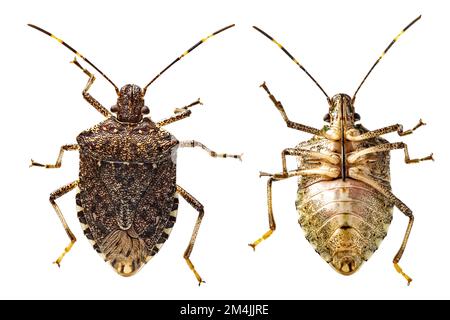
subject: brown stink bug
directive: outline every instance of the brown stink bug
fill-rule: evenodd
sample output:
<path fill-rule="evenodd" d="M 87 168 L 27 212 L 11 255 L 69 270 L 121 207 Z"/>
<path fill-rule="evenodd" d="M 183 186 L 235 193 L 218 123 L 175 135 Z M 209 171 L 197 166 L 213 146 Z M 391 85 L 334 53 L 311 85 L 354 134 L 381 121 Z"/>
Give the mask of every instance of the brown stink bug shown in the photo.
<path fill-rule="evenodd" d="M 273 174 L 261 172 L 260 176 L 269 176 L 267 184 L 267 198 L 270 230 L 250 245 L 254 249 L 262 241 L 268 238 L 276 228 L 272 208 L 272 183 L 292 177 L 298 177 L 298 189 L 296 207 L 299 214 L 299 223 L 305 232 L 305 236 L 322 258 L 341 274 L 350 276 L 374 253 L 387 233 L 395 206 L 410 219 L 401 247 L 393 259 L 395 269 L 410 283 L 412 279 L 404 273 L 398 264 L 404 252 L 414 220 L 413 212 L 392 193 L 390 182 L 390 150 L 403 149 L 406 163 L 416 163 L 426 160 L 433 160 L 432 155 L 418 159 L 409 158 L 407 145 L 402 142 L 390 143 L 379 136 L 396 131 L 401 136 L 408 135 L 424 124 L 422 120 L 412 129 L 404 131 L 402 125 L 398 124 L 371 131 L 357 123 L 361 118 L 355 111 L 354 104 L 356 95 L 368 76 L 386 53 L 404 32 L 422 17 L 420 15 L 404 28 L 393 40 L 376 61 L 359 85 L 352 98 L 345 94 L 337 94 L 330 98 L 319 84 L 299 62 L 279 43 L 259 28 L 253 27 L 276 44 L 301 68 L 326 96 L 330 111 L 325 115 L 324 120 L 327 124 L 321 130 L 291 121 L 288 117 L 282 105 L 270 92 L 265 83 L 261 85 L 282 116 L 288 127 L 315 135 L 310 140 L 299 143 L 296 147 L 284 149 L 281 154 L 282 162 L 282 172 Z M 296 170 L 288 171 L 286 164 L 286 156 L 296 156 L 298 165 Z"/>
<path fill-rule="evenodd" d="M 72 190 L 78 188 L 76 199 L 78 217 L 84 232 L 96 251 L 122 276 L 130 276 L 134 274 L 158 252 L 168 237 L 176 220 L 179 194 L 198 211 L 198 217 L 188 246 L 184 254 L 184 258 L 200 284 L 202 279 L 194 267 L 190 258 L 204 213 L 203 205 L 185 190 L 176 184 L 176 156 L 178 147 L 201 147 L 213 157 L 242 159 L 240 155 L 217 153 L 209 149 L 201 143 L 193 140 L 180 142 L 162 127 L 191 116 L 190 107 L 200 104 L 200 99 L 182 108 L 177 108 L 173 116 L 155 123 L 147 116 L 149 109 L 144 103 L 144 98 L 147 88 L 170 67 L 208 39 L 234 26 L 231 25 L 217 31 L 198 42 L 165 68 L 142 89 L 136 85 L 128 84 L 119 89 L 112 81 L 91 62 L 65 42 L 39 27 L 29 24 L 29 26 L 53 38 L 73 52 L 91 66 L 113 85 L 118 96 L 116 105 L 112 106 L 110 112 L 87 92 L 95 80 L 94 75 L 86 69 L 75 59 L 71 61 L 89 77 L 87 84 L 82 93 L 84 98 L 107 119 L 91 128 L 80 133 L 77 138 L 77 143 L 62 146 L 55 164 L 42 164 L 31 160 L 31 166 L 50 168 L 60 168 L 64 151 L 80 150 L 80 168 L 79 179 L 64 186 L 50 194 L 50 201 L 70 239 L 70 243 L 55 262 L 59 266 L 63 258 L 70 250 L 76 240 L 55 200 Z"/>

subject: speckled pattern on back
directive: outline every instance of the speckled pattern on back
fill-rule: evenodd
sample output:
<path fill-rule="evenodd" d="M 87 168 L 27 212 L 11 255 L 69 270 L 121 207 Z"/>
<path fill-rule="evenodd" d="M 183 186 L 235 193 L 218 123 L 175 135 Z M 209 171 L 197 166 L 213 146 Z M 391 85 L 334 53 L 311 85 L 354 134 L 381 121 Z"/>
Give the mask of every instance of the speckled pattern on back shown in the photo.
<path fill-rule="evenodd" d="M 176 220 L 176 213 L 178 206 L 178 199 L 176 193 L 176 154 L 178 142 L 170 133 L 158 127 L 148 118 L 137 124 L 125 124 L 111 118 L 83 132 L 77 138 L 80 148 L 80 179 L 79 186 L 80 192 L 77 196 L 78 215 L 86 236 L 91 240 L 95 248 L 102 256 L 119 274 L 127 276 L 136 273 L 159 249 L 166 240 Z"/>

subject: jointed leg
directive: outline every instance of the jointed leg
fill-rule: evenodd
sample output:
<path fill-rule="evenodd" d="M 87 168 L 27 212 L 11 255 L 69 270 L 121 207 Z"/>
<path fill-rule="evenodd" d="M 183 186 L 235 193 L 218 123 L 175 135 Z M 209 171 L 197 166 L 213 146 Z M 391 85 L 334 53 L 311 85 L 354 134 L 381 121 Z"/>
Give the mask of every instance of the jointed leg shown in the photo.
<path fill-rule="evenodd" d="M 158 122 L 157 124 L 159 127 L 164 126 L 177 121 L 181 120 L 190 116 L 192 112 L 188 109 L 191 107 L 199 104 L 202 105 L 200 98 L 194 102 L 184 107 L 180 108 L 176 108 L 174 111 L 175 115 L 173 116 Z"/>
<path fill-rule="evenodd" d="M 413 128 L 405 131 L 403 131 L 403 125 L 399 124 L 394 125 L 371 131 L 356 136 L 352 135 L 352 131 L 348 131 L 345 138 L 351 141 L 360 141 L 377 137 L 386 134 L 397 131 L 397 132 L 399 136 L 403 136 L 411 134 L 417 129 L 422 126 L 426 124 L 420 119 L 418 124 Z"/>
<path fill-rule="evenodd" d="M 254 251 L 258 244 L 270 237 L 276 228 L 276 224 L 274 219 L 272 203 L 272 183 L 274 182 L 283 180 L 291 177 L 305 175 L 324 175 L 332 179 L 337 177 L 339 174 L 339 169 L 335 168 L 327 168 L 323 167 L 316 169 L 303 170 L 293 171 L 285 173 L 272 174 L 268 174 L 264 172 L 260 172 L 260 176 L 270 176 L 267 182 L 267 200 L 269 223 L 269 230 L 265 233 L 258 239 L 249 245 Z"/>
<path fill-rule="evenodd" d="M 301 156 L 299 155 L 311 157 L 312 159 L 316 159 L 320 161 L 324 161 L 334 165 L 338 165 L 340 162 L 340 156 L 336 154 L 326 154 L 305 149 L 295 148 L 286 148 L 281 152 L 282 162 L 283 174 L 287 174 L 286 156 Z"/>
<path fill-rule="evenodd" d="M 348 163 L 352 164 L 357 162 L 362 157 L 367 154 L 372 153 L 388 151 L 398 149 L 404 149 L 405 158 L 404 159 L 405 163 L 409 164 L 410 163 L 417 163 L 421 161 L 432 160 L 434 161 L 432 152 L 429 156 L 422 158 L 417 158 L 411 159 L 408 152 L 408 148 L 406 144 L 402 142 L 397 142 L 395 143 L 390 143 L 382 144 L 367 148 L 350 154 L 347 158 Z"/>
<path fill-rule="evenodd" d="M 200 147 L 207 152 L 208 152 L 211 157 L 226 158 L 233 158 L 238 159 L 242 161 L 242 154 L 238 155 L 234 154 L 220 153 L 218 153 L 210 149 L 203 144 L 197 141 L 193 140 L 188 140 L 190 141 L 184 141 L 180 142 L 179 146 L 180 148 L 184 148 L 189 147 L 189 148 Z"/>
<path fill-rule="evenodd" d="M 414 221 L 414 217 L 412 211 L 399 199 L 388 189 L 371 178 L 364 168 L 352 167 L 349 171 L 349 176 L 352 178 L 366 183 L 378 191 L 382 194 L 397 207 L 400 211 L 406 215 L 409 219 L 408 225 L 400 248 L 395 256 L 393 260 L 394 266 L 397 272 L 398 272 L 407 280 L 409 285 L 412 280 L 408 275 L 404 273 L 402 269 L 398 264 L 403 254 L 406 247 L 407 243 Z"/>
<path fill-rule="evenodd" d="M 265 233 L 258 239 L 252 243 L 248 245 L 254 249 L 252 250 L 255 250 L 257 245 L 271 236 L 272 234 L 276 229 L 276 224 L 274 218 L 272 204 L 272 182 L 275 181 L 280 181 L 288 178 L 286 177 L 282 177 L 278 178 L 270 177 L 267 182 L 267 202 L 268 210 L 269 226 L 269 230 Z"/>
<path fill-rule="evenodd" d="M 315 135 L 323 135 L 322 131 L 318 129 L 309 126 L 294 122 L 290 120 L 289 119 L 281 103 L 272 95 L 267 86 L 265 82 L 260 86 L 268 93 L 270 99 L 281 114 L 288 127 Z"/>
<path fill-rule="evenodd" d="M 62 159 L 64 152 L 65 151 L 72 151 L 79 150 L 79 146 L 76 144 L 72 144 L 70 145 L 65 145 L 61 146 L 59 154 L 55 164 L 43 164 L 36 162 L 35 163 L 33 159 L 31 159 L 31 162 L 30 167 L 35 166 L 49 168 L 59 168 L 61 167 Z"/>
<path fill-rule="evenodd" d="M 107 118 L 112 116 L 112 115 L 108 109 L 103 106 L 94 98 L 88 93 L 88 91 L 95 80 L 96 79 L 94 75 L 87 70 L 87 69 L 82 67 L 76 59 L 76 56 L 72 62 L 72 63 L 81 69 L 85 74 L 89 76 L 89 79 L 83 91 L 82 90 L 82 94 L 85 100 L 90 104 L 98 111 Z"/>
<path fill-rule="evenodd" d="M 79 181 L 77 180 L 62 187 L 51 193 L 49 200 L 57 214 L 70 240 L 70 244 L 65 248 L 63 252 L 54 263 L 59 267 L 61 262 L 64 257 L 71 249 L 73 245 L 76 241 L 76 238 L 70 229 L 59 207 L 56 203 L 55 200 L 74 189 L 78 185 Z"/>
<path fill-rule="evenodd" d="M 204 208 L 202 204 L 184 189 L 177 185 L 177 190 L 178 194 L 182 196 L 194 209 L 198 211 L 199 214 L 195 225 L 193 231 L 189 244 L 185 251 L 183 256 L 190 269 L 191 269 L 199 283 L 199 286 L 203 281 L 201 277 L 196 270 L 193 264 L 190 259 L 190 256 L 192 252 L 195 242 L 204 214 Z"/>

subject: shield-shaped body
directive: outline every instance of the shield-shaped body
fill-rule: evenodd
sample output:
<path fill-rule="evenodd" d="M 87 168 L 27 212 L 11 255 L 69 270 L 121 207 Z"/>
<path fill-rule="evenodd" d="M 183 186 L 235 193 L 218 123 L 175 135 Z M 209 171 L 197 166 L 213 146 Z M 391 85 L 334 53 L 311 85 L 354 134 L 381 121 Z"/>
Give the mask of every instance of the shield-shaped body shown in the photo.
<path fill-rule="evenodd" d="M 80 147 L 80 169 L 79 192 L 76 198 L 79 219 L 85 234 L 99 254 L 122 276 L 129 276 L 134 274 L 157 253 L 167 239 L 176 220 L 178 201 L 176 190 L 176 156 L 178 141 L 173 135 L 157 126 L 147 117 L 137 124 L 123 123 L 112 117 L 83 132 L 76 138 Z"/>
<path fill-rule="evenodd" d="M 301 176 L 298 181 L 298 197 L 296 203 L 297 210 L 299 214 L 299 223 L 305 232 L 305 236 L 321 257 L 337 271 L 345 275 L 349 275 L 355 272 L 376 250 L 387 233 L 388 228 L 392 219 L 393 205 L 388 199 L 375 189 L 363 182 L 350 178 L 344 180 L 340 177 L 333 180 L 317 176 Z M 389 151 L 368 154 L 364 156 L 365 167 L 373 179 L 390 190 Z M 315 136 L 311 139 L 301 143 L 296 147 L 325 153 L 341 154 L 341 141 L 332 141 L 320 136 Z M 388 142 L 384 139 L 378 137 L 357 142 L 344 141 L 347 154 Z M 317 160 L 311 159 L 306 156 L 298 156 L 299 169 L 311 169 L 318 166 Z M 361 124 L 354 127 L 360 134 L 368 132 Z"/>

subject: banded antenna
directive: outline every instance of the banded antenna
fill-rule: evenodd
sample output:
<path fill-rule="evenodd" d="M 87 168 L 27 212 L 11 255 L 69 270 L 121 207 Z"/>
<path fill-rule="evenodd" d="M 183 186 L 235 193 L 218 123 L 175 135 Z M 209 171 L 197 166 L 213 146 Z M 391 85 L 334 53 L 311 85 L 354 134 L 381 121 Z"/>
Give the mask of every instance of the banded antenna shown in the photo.
<path fill-rule="evenodd" d="M 143 89 L 143 96 L 144 96 L 148 87 L 166 71 L 177 62 L 200 45 L 201 44 L 205 42 L 210 38 L 226 30 L 235 26 L 235 24 L 234 24 L 227 26 L 211 34 L 205 38 L 202 39 L 189 49 L 182 54 L 182 55 L 178 57 L 171 63 L 152 79 Z"/>
<path fill-rule="evenodd" d="M 28 24 L 28 26 L 33 28 L 47 35 L 56 40 L 74 53 L 86 62 L 102 75 L 105 79 L 113 85 L 115 89 L 117 96 L 120 93 L 118 88 L 105 74 L 86 58 L 71 46 L 62 40 L 51 33 L 37 26 L 32 24 Z"/>
<path fill-rule="evenodd" d="M 296 59 L 279 43 L 272 37 L 265 32 L 259 28 L 255 26 L 252 27 L 261 33 L 266 37 L 272 41 L 295 63 L 300 67 L 325 95 L 328 101 L 330 101 L 330 99 L 326 92 L 324 90 L 319 84 L 305 68 L 299 63 L 297 59 Z"/>
<path fill-rule="evenodd" d="M 354 102 L 356 95 L 360 89 L 363 84 L 366 80 L 372 71 L 379 62 L 393 45 L 406 30 L 407 30 L 422 17 L 420 15 L 416 18 L 405 27 L 391 42 L 388 46 L 379 57 L 366 75 L 363 79 L 362 81 L 355 92 L 352 98 L 352 102 Z"/>

